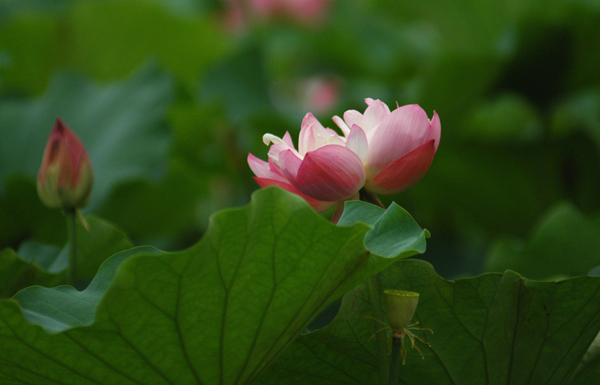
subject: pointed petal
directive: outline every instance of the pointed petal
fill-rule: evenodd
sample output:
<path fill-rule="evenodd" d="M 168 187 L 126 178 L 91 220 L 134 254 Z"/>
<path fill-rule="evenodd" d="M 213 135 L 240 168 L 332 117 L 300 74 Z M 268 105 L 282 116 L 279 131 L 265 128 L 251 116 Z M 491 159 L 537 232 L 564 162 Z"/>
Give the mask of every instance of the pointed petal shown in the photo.
<path fill-rule="evenodd" d="M 272 160 L 273 159 L 269 159 L 269 163 L 265 162 L 251 154 L 249 154 L 247 160 L 249 165 L 251 169 L 257 177 L 261 178 L 265 178 L 283 181 L 287 182 L 287 179 L 279 172 L 275 172 L 276 168 Z"/>
<path fill-rule="evenodd" d="M 347 137 L 351 130 L 341 118 L 337 116 L 334 116 L 332 119 L 341 130 L 345 137 L 346 136 Z"/>
<path fill-rule="evenodd" d="M 424 140 L 428 133 L 430 125 L 429 120 L 424 110 L 419 105 L 405 105 L 393 111 L 380 123 L 369 142 L 369 150 L 366 163 L 365 164 L 370 175 L 374 175 L 396 160 L 423 144 Z"/>
<path fill-rule="evenodd" d="M 436 151 L 433 139 L 393 162 L 382 171 L 371 181 L 365 184 L 365 188 L 371 192 L 384 195 L 397 193 L 406 190 L 418 182 L 425 174 L 428 170 L 433 160 Z"/>
<path fill-rule="evenodd" d="M 282 137 L 283 142 L 289 146 L 290 148 L 295 149 L 291 136 L 287 130 L 286 132 L 283 138 Z"/>
<path fill-rule="evenodd" d="M 373 100 L 369 105 L 365 111 L 363 121 L 363 126 L 361 126 L 366 132 L 383 120 L 386 116 L 390 114 L 390 110 L 386 104 L 379 100 Z"/>
<path fill-rule="evenodd" d="M 289 183 L 287 182 L 265 178 L 254 177 L 255 180 L 260 187 L 263 188 L 270 186 L 277 186 L 282 188 L 292 193 L 296 194 L 300 196 L 304 199 L 318 212 L 323 212 L 327 210 L 333 206 L 336 202 L 325 202 L 314 199 L 302 193 Z"/>
<path fill-rule="evenodd" d="M 345 112 L 343 116 L 344 120 L 348 127 L 351 127 L 356 124 L 357 125 L 361 127 L 363 126 L 363 115 L 359 112 L 355 110 L 349 110 Z"/>
<path fill-rule="evenodd" d="M 287 180 L 279 168 L 271 158 L 269 158 L 268 161 L 269 168 L 271 172 L 281 177 L 282 180 Z"/>
<path fill-rule="evenodd" d="M 349 135 L 346 143 L 346 147 L 353 151 L 360 159 L 363 164 L 366 159 L 368 151 L 368 146 L 367 137 L 364 131 L 358 125 L 354 125 Z"/>
<path fill-rule="evenodd" d="M 315 149 L 315 141 L 313 129 L 313 125 L 311 124 L 305 126 L 303 124 L 299 137 L 299 144 L 298 151 L 301 156 L 304 156 L 307 152 Z"/>
<path fill-rule="evenodd" d="M 320 122 L 316 119 L 312 113 L 307 113 L 304 118 L 302 122 L 301 127 L 304 127 L 309 125 L 313 125 L 313 127 L 319 130 L 324 128 Z"/>
<path fill-rule="evenodd" d="M 303 160 L 298 157 L 290 150 L 285 150 L 287 151 L 282 151 L 279 155 L 279 163 L 280 169 L 285 177 L 293 184 L 301 164 Z"/>
<path fill-rule="evenodd" d="M 363 186 L 365 178 L 364 169 L 359 157 L 352 151 L 346 147 L 335 145 L 328 145 L 306 154 L 295 176 L 291 177 L 286 174 L 286 169 L 281 169 L 293 185 L 306 195 L 322 201 L 338 201 L 351 197 Z"/>
<path fill-rule="evenodd" d="M 435 140 L 435 146 L 436 152 L 440 142 L 441 132 L 441 123 L 439 117 L 435 111 L 434 110 L 434 115 L 430 123 L 430 128 L 427 136 L 425 140 L 426 141 L 433 139 Z"/>
<path fill-rule="evenodd" d="M 249 166 L 256 176 L 261 177 L 265 177 L 265 176 L 270 174 L 269 164 L 266 162 L 256 157 L 252 154 L 248 154 L 247 160 L 249 165 Z"/>

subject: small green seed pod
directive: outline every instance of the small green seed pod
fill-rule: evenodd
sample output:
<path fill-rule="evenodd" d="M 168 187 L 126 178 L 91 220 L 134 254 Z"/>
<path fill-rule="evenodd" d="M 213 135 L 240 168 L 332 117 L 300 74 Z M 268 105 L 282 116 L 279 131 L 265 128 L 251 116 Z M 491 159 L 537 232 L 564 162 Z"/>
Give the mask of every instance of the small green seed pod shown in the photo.
<path fill-rule="evenodd" d="M 395 290 L 384 290 L 384 302 L 388 320 L 393 331 L 402 331 L 409 326 L 418 304 L 419 294 L 414 292 Z"/>

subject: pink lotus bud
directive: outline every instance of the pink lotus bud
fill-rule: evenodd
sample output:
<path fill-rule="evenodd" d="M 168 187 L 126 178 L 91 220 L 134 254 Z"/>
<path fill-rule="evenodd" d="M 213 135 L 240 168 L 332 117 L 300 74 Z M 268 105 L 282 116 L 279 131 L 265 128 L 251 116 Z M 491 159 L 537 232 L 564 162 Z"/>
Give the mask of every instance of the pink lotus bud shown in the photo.
<path fill-rule="evenodd" d="M 67 209 L 84 207 L 88 203 L 93 183 L 93 175 L 89 159 L 85 148 L 77 137 L 61 120 L 57 118 L 46 145 L 41 166 L 38 174 L 37 185 L 38 194 L 43 203 L 50 208 L 58 208 Z"/>
<path fill-rule="evenodd" d="M 337 202 L 355 198 L 359 190 L 364 187 L 369 192 L 380 194 L 393 194 L 407 189 L 419 181 L 429 169 L 440 141 L 441 125 L 436 112 L 430 121 L 422 108 L 417 105 L 402 106 L 391 112 L 386 104 L 378 100 L 366 99 L 368 107 L 363 114 L 353 110 L 345 111 L 343 120 L 335 115 L 333 119 L 345 136 L 340 136 L 333 130 L 322 126 L 312 114 L 307 114 L 302 123 L 297 151 L 288 132 L 282 139 L 270 134 L 263 136 L 264 144 L 272 144 L 269 153 L 269 163 L 262 161 L 250 154 L 248 158 L 249 165 L 256 175 L 255 179 L 261 187 L 276 185 L 302 196 L 318 211 L 325 211 Z"/>

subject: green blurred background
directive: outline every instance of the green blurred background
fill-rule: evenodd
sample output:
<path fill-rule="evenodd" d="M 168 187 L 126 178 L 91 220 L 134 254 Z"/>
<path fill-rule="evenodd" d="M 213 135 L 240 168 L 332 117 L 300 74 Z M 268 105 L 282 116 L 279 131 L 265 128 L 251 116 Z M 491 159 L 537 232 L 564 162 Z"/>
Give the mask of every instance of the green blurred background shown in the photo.
<path fill-rule="evenodd" d="M 207 228 L 209 215 L 219 209 L 247 204 L 256 185 L 245 159 L 249 152 L 266 160 L 265 132 L 281 136 L 287 130 L 296 141 L 303 115 L 312 111 L 324 125 L 332 127 L 331 117 L 352 108 L 364 112 L 366 97 L 381 99 L 389 105 L 419 103 L 431 117 L 435 109 L 442 121 L 442 142 L 430 171 L 414 188 L 383 199 L 404 206 L 432 235 L 425 258 L 447 279 L 511 269 L 532 280 L 586 274 L 600 263 L 600 0 L 428 0 L 416 1 L 352 0 L 324 1 L 324 11 L 315 17 L 283 9 L 266 14 L 245 1 L 157 0 L 84 1 L 0 0 L 0 250 L 34 244 L 62 247 L 66 239 L 63 214 L 42 207 L 35 190 L 35 179 L 46 140 L 57 115 L 77 134 L 88 149 L 96 179 L 91 202 L 86 211 L 116 224 L 136 244 L 149 244 L 168 250 L 178 250 L 196 243 Z"/>

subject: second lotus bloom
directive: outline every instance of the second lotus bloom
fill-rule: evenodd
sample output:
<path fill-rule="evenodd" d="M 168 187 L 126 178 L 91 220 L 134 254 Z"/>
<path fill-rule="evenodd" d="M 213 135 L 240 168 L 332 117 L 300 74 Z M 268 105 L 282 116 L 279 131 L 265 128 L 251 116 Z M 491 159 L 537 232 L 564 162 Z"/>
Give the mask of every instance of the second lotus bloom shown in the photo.
<path fill-rule="evenodd" d="M 344 135 L 339 135 L 332 129 L 323 127 L 311 113 L 307 114 L 302 123 L 297 151 L 288 132 L 281 138 L 266 133 L 262 139 L 267 145 L 271 144 L 268 154 L 268 163 L 249 154 L 248 162 L 260 187 L 275 185 L 302 196 L 319 212 L 325 211 L 339 201 L 355 199 L 361 187 L 375 194 L 392 194 L 404 191 L 419 181 L 429 169 L 440 141 L 441 127 L 438 115 L 434 112 L 431 122 L 423 109 L 417 105 L 406 105 L 391 111 L 386 104 L 379 100 L 365 99 L 368 106 L 363 114 L 354 110 L 345 111 L 342 119 L 335 115 L 333 119 Z"/>

